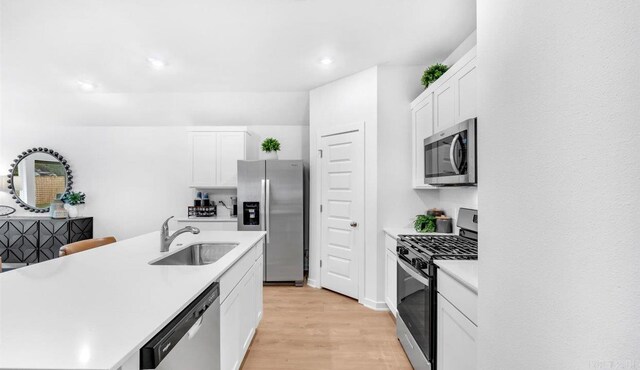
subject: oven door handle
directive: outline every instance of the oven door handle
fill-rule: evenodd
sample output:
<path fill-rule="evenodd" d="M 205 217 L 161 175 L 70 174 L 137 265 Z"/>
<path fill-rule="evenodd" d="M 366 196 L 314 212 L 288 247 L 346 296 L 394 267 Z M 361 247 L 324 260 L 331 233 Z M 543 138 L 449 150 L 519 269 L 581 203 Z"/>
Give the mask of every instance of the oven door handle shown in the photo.
<path fill-rule="evenodd" d="M 454 136 L 454 137 L 450 147 L 450 160 L 455 173 L 460 176 L 460 170 L 455 158 L 455 149 L 458 144 L 460 136 L 460 134 L 459 133 Z"/>
<path fill-rule="evenodd" d="M 430 286 L 428 279 L 423 276 L 422 276 L 415 271 L 413 267 L 403 260 L 399 258 L 398 259 L 398 265 L 408 274 L 422 284 L 426 286 Z"/>

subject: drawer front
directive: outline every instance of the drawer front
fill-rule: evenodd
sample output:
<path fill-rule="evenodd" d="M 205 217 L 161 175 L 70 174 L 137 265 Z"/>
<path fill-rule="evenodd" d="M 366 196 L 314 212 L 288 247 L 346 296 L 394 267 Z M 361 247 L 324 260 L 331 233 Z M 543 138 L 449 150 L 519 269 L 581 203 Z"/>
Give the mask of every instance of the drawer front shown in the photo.
<path fill-rule="evenodd" d="M 59 248 L 69 243 L 69 222 L 65 220 L 41 220 L 39 228 L 39 250 L 38 261 L 44 261 L 58 257 Z"/>
<path fill-rule="evenodd" d="M 437 274 L 437 289 L 440 294 L 450 302 L 472 322 L 477 326 L 477 305 L 478 295 L 470 289 L 446 273 L 439 269 Z"/>
<path fill-rule="evenodd" d="M 262 241 L 254 245 L 228 270 L 223 274 L 219 280 L 220 286 L 220 292 L 221 302 L 224 302 L 229 294 L 238 284 L 244 276 L 252 267 L 255 262 L 257 250 L 257 246 L 259 246 Z"/>

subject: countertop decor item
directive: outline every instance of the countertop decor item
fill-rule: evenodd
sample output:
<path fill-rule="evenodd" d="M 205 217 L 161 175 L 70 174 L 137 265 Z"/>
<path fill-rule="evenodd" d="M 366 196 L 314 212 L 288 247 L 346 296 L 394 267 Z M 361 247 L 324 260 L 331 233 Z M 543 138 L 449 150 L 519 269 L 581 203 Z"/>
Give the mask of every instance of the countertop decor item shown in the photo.
<path fill-rule="evenodd" d="M 58 195 L 72 191 L 73 178 L 71 169 L 66 159 L 53 149 L 39 147 L 26 150 L 19 154 L 10 167 L 8 177 L 8 186 L 9 192 L 18 204 L 27 211 L 38 213 L 47 213 L 51 203 Z"/>
<path fill-rule="evenodd" d="M 417 215 L 414 221 L 414 227 L 416 231 L 421 232 L 436 232 L 436 217 L 429 215 Z"/>
<path fill-rule="evenodd" d="M 50 202 L 49 214 L 52 219 L 64 219 L 69 217 L 69 212 L 65 207 L 65 203 L 61 200 L 62 196 L 61 194 L 58 194 L 55 199 Z"/>
<path fill-rule="evenodd" d="M 438 216 L 436 219 L 436 232 L 441 233 L 451 233 L 452 231 L 452 221 L 450 217 L 444 216 Z"/>
<path fill-rule="evenodd" d="M 2 205 L 0 205 L 0 216 L 7 216 L 12 214 L 16 212 L 16 208 L 15 210 L 13 207 Z"/>
<path fill-rule="evenodd" d="M 443 64 L 438 63 L 432 65 L 424 71 L 421 81 L 425 89 L 432 83 L 436 81 L 440 77 L 450 68 Z"/>
<path fill-rule="evenodd" d="M 62 196 L 61 200 L 65 203 L 64 207 L 67 211 L 70 217 L 74 218 L 79 216 L 80 212 L 80 207 L 85 204 L 86 193 L 80 192 L 67 192 Z"/>
<path fill-rule="evenodd" d="M 266 155 L 265 154 L 265 159 L 278 159 L 278 157 L 277 152 L 280 151 L 280 142 L 276 139 L 271 137 L 267 137 L 261 144 L 262 150 Z"/>

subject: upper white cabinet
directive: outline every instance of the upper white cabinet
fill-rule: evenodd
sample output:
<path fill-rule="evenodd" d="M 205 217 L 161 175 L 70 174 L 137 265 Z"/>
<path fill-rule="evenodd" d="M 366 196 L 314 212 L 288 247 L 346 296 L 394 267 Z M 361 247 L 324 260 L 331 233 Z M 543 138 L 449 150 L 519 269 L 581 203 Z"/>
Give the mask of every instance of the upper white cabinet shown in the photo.
<path fill-rule="evenodd" d="M 457 96 L 455 107 L 455 123 L 463 121 L 467 119 L 477 117 L 477 58 L 475 57 L 471 60 L 457 73 L 453 77 L 455 84 L 456 98 Z"/>
<path fill-rule="evenodd" d="M 434 92 L 435 109 L 434 132 L 438 132 L 448 127 L 452 126 L 456 123 L 454 102 L 455 102 L 454 80 L 450 78 L 450 79 L 444 81 Z M 443 75 L 441 78 L 446 76 Z"/>
<path fill-rule="evenodd" d="M 433 189 L 437 187 L 424 184 L 424 152 L 423 143 L 424 139 L 436 133 L 463 121 L 477 116 L 477 67 L 476 48 L 474 47 L 457 62 L 444 74 L 411 103 L 413 132 L 412 146 L 413 150 L 413 177 L 412 181 L 414 189 Z"/>
<path fill-rule="evenodd" d="M 431 188 L 432 186 L 424 184 L 424 165 L 423 142 L 424 138 L 431 136 L 434 132 L 434 114 L 433 93 L 425 94 L 421 95 L 422 100 L 416 100 L 412 106 L 412 121 L 413 143 L 412 141 L 413 165 L 412 169 L 413 177 L 413 188 Z"/>
<path fill-rule="evenodd" d="M 251 140 L 251 136 L 247 131 L 246 127 L 198 127 L 189 129 L 189 148 L 191 171 L 190 186 L 200 188 L 233 188 L 237 186 L 237 160 L 256 159 L 256 151 Z"/>

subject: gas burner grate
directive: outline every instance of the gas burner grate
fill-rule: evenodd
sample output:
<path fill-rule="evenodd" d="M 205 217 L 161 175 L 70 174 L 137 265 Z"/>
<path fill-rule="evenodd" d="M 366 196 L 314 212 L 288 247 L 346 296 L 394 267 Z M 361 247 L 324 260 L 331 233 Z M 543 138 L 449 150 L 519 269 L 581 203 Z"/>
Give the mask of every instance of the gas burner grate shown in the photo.
<path fill-rule="evenodd" d="M 413 247 L 424 254 L 430 260 L 438 259 L 453 260 L 458 260 L 462 259 L 473 260 L 477 259 L 477 241 L 454 235 L 399 235 L 401 241 Z"/>

